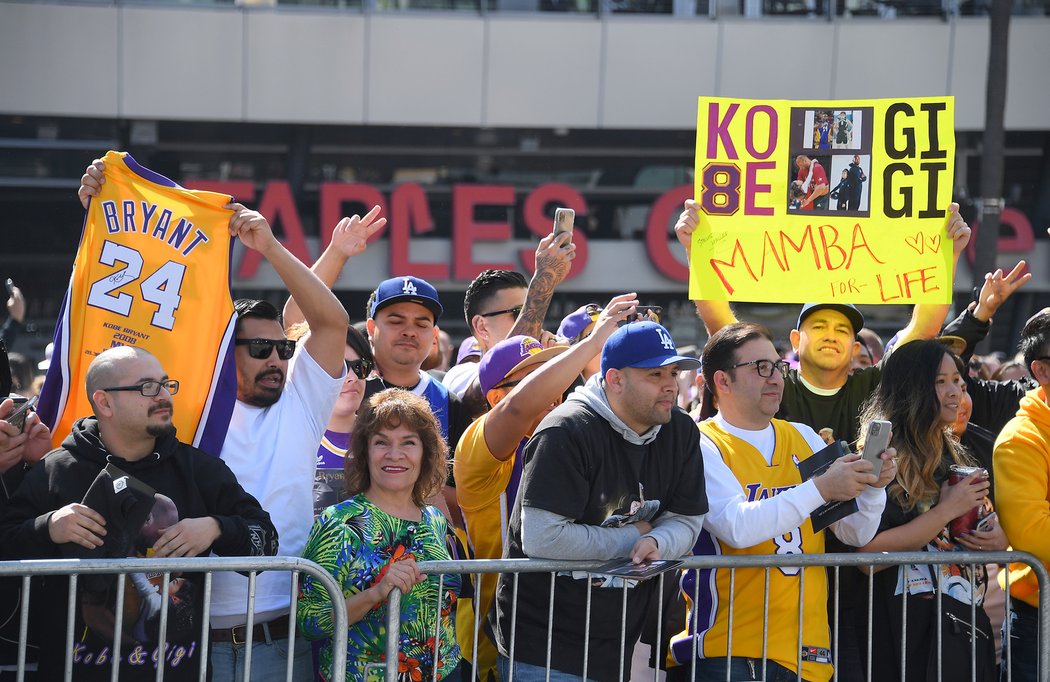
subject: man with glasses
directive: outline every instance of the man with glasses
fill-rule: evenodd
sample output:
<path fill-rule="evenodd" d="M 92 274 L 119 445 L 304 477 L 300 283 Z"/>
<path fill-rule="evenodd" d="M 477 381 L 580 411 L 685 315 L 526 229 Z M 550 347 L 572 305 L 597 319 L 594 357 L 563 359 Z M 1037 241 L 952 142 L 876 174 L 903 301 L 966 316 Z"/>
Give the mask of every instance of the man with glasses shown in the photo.
<path fill-rule="evenodd" d="M 226 556 L 269 556 L 277 552 L 277 534 L 266 512 L 240 484 L 224 462 L 176 439 L 172 418 L 179 381 L 168 377 L 157 358 L 141 348 L 114 347 L 96 356 L 86 372 L 86 392 L 95 416 L 78 419 L 66 441 L 29 471 L 0 519 L 0 555 L 5 559 L 124 556 L 187 557 L 214 554 Z M 73 663 L 73 680 L 108 680 L 115 637 L 121 636 L 120 680 L 153 680 L 158 652 L 166 658 L 165 679 L 196 680 L 199 676 L 205 576 L 198 574 L 173 575 L 168 599 L 169 619 L 165 647 L 161 647 L 149 616 L 162 599 L 160 577 L 150 581 L 145 573 L 132 590 L 129 579 L 122 634 L 114 633 L 114 590 L 97 592 L 95 580 L 82 579 L 78 586 Z M 66 653 L 66 588 L 64 584 L 33 591 L 31 607 L 47 614 L 40 640 L 39 680 L 61 680 Z M 154 518 L 173 515 L 178 520 L 147 535 L 141 516 L 137 525 L 129 525 L 122 511 L 138 498 L 148 501 Z M 86 506 L 81 500 L 100 498 L 108 503 Z"/>
<path fill-rule="evenodd" d="M 884 462 L 880 476 L 871 473 L 873 464 L 852 453 L 836 460 L 824 473 L 802 483 L 798 464 L 825 447 L 824 441 L 808 426 L 774 418 L 780 407 L 787 365 L 776 352 L 769 331 L 757 324 L 735 323 L 722 328 L 710 338 L 703 351 L 702 366 L 706 385 L 717 400 L 718 415 L 699 424 L 709 510 L 693 553 L 723 555 L 824 553 L 823 533 L 814 531 L 809 514 L 829 501 L 856 500 L 859 510 L 831 525 L 840 539 L 855 547 L 865 544 L 876 534 L 885 504 L 884 487 L 896 474 L 892 448 L 882 455 Z M 827 576 L 823 567 L 737 570 L 732 577 L 729 571 L 686 571 L 681 587 L 691 611 L 687 623 L 690 629 L 672 639 L 671 656 L 680 667 L 671 670 L 668 680 L 796 680 L 801 643 L 803 680 L 826 681 L 832 676 L 827 604 Z M 729 624 L 731 603 L 734 618 L 731 634 Z M 730 595 L 730 581 L 735 578 L 735 591 Z M 768 595 L 765 588 L 766 574 L 770 577 Z M 803 630 L 799 637 L 800 607 Z M 768 621 L 763 615 L 768 601 Z M 694 645 L 696 670 L 693 678 Z"/>
<path fill-rule="evenodd" d="M 277 272 L 309 325 L 310 333 L 299 344 L 286 338 L 278 310 L 268 302 L 246 299 L 236 300 L 235 356 L 237 375 L 237 399 L 221 455 L 243 485 L 270 512 L 280 537 L 280 556 L 301 556 L 313 519 L 313 489 L 317 450 L 348 370 L 343 357 L 348 324 L 347 312 L 326 285 L 276 240 L 264 216 L 235 203 L 229 229 L 248 247 L 259 251 Z M 294 653 L 288 654 L 287 639 L 294 620 L 289 620 L 291 574 L 269 571 L 256 577 L 251 680 L 283 679 L 287 655 L 295 656 L 294 680 L 312 680 L 310 644 L 296 637 Z M 214 575 L 211 606 L 212 678 L 218 682 L 243 678 L 249 579 L 232 571 Z"/>
<path fill-rule="evenodd" d="M 510 557 L 604 560 L 629 557 L 635 562 L 679 558 L 692 548 L 707 509 L 697 427 L 677 405 L 677 371 L 697 368 L 698 360 L 679 355 L 668 330 L 650 320 L 623 325 L 610 335 L 602 348 L 601 371 L 542 420 L 524 450 L 524 467 L 509 524 L 505 554 Z M 586 574 L 558 575 L 553 586 L 553 619 L 550 615 L 551 577 L 544 573 L 501 574 L 497 583 L 496 642 L 500 652 L 500 679 L 509 679 L 513 636 L 513 680 L 545 680 L 549 645 L 551 680 L 579 679 L 585 666 L 587 679 L 628 679 L 631 653 L 638 640 L 647 611 L 653 603 L 658 580 L 643 581 L 625 590 L 622 583 L 611 578 L 593 586 Z M 548 627 L 554 630 L 548 646 Z M 619 678 L 621 666 L 628 674 Z M 621 659 L 621 636 L 625 644 Z"/>

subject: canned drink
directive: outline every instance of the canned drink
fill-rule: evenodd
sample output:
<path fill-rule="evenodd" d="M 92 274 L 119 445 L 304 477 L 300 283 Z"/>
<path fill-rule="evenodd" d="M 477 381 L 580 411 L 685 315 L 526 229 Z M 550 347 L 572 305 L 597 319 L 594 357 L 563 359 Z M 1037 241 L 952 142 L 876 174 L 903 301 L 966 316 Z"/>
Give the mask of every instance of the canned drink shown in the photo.
<path fill-rule="evenodd" d="M 980 504 L 964 514 L 952 520 L 949 524 L 950 537 L 955 538 L 976 530 L 978 523 L 985 515 L 985 506 Z M 980 473 L 975 482 L 988 481 L 988 471 L 982 468 L 957 465 L 951 465 L 949 469 L 949 476 L 948 481 L 949 485 L 955 485 L 975 473 Z"/>

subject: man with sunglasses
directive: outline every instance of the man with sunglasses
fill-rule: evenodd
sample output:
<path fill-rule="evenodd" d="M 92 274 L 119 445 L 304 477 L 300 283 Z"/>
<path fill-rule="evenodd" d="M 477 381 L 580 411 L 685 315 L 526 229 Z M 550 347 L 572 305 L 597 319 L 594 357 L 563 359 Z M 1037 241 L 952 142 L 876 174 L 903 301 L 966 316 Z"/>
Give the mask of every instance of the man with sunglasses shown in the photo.
<path fill-rule="evenodd" d="M 470 332 L 477 340 L 483 354 L 487 352 L 499 342 L 511 336 L 526 335 L 546 343 L 542 326 L 555 289 L 569 273 L 576 248 L 569 233 L 552 234 L 542 237 L 535 251 L 535 270 L 531 281 L 527 282 L 524 276 L 515 271 L 490 269 L 482 272 L 469 284 L 464 295 L 464 316 Z M 467 397 L 471 407 L 479 411 L 486 409 L 484 397 L 478 389 L 476 364 L 468 363 L 451 368 L 442 381 L 459 397 Z"/>
<path fill-rule="evenodd" d="M 317 450 L 348 370 L 343 357 L 349 317 L 340 302 L 322 281 L 276 240 L 266 218 L 235 203 L 229 231 L 267 258 L 297 304 L 311 332 L 298 344 L 286 338 L 279 311 L 269 302 L 245 299 L 234 302 L 237 313 L 234 347 L 237 376 L 237 399 L 220 456 L 236 474 L 239 482 L 270 512 L 280 537 L 279 555 L 300 556 L 313 521 L 313 490 Z M 296 637 L 294 653 L 287 652 L 287 639 L 294 620 L 289 620 L 291 574 L 267 571 L 256 577 L 252 662 L 252 680 L 283 679 L 288 654 L 295 657 L 293 680 L 312 680 L 310 644 Z M 212 678 L 218 682 L 243 678 L 249 579 L 232 571 L 214 575 L 211 606 Z"/>
<path fill-rule="evenodd" d="M 213 553 L 225 556 L 263 556 L 277 553 L 277 531 L 256 499 L 243 489 L 226 463 L 177 439 L 173 419 L 173 400 L 180 383 L 167 375 L 157 358 L 140 348 L 126 346 L 108 349 L 94 358 L 86 374 L 86 393 L 95 415 L 77 420 L 69 437 L 29 472 L 0 519 L 0 555 L 5 559 L 29 559 L 114 556 L 144 544 L 136 554 L 157 557 L 192 557 Z M 197 680 L 199 675 L 205 580 L 202 574 L 182 574 L 178 598 L 169 602 L 170 611 L 180 615 L 170 619 L 165 650 L 135 627 L 136 617 L 124 618 L 120 680 L 153 680 L 154 665 L 141 663 L 166 650 L 166 680 Z M 113 646 L 114 595 L 100 597 L 86 578 L 78 584 L 76 622 L 70 625 L 77 634 L 73 659 L 73 680 L 110 679 L 109 656 Z M 33 592 L 32 605 L 50 616 L 42 625 L 38 677 L 43 680 L 61 680 L 66 653 L 65 619 L 67 591 L 63 583 Z M 142 490 L 145 485 L 155 493 L 153 515 L 161 507 L 177 513 L 174 521 L 148 538 L 138 527 L 126 525 L 125 511 L 132 490 Z M 134 481 L 112 476 L 101 490 L 96 482 L 108 464 L 117 468 Z M 113 503 L 92 508 L 81 503 L 90 489 Z"/>
<path fill-rule="evenodd" d="M 896 475 L 892 448 L 882 455 L 884 463 L 880 477 L 870 473 L 873 464 L 853 454 L 839 458 L 824 473 L 803 483 L 797 464 L 826 447 L 821 437 L 807 426 L 774 418 L 780 407 L 788 364 L 778 356 L 768 329 L 752 323 L 735 323 L 722 328 L 710 338 L 703 351 L 702 366 L 706 384 L 718 402 L 719 414 L 699 425 L 709 509 L 693 553 L 728 555 L 823 553 L 823 533 L 815 532 L 808 516 L 825 502 L 856 500 L 859 510 L 831 525 L 840 539 L 856 547 L 865 544 L 876 534 L 885 504 L 884 486 Z M 668 680 L 693 680 L 694 635 L 696 639 L 695 680 L 796 680 L 798 644 L 802 642 L 802 678 L 816 682 L 829 679 L 832 673 L 827 605 L 827 580 L 824 568 L 784 569 L 770 570 L 767 596 L 764 569 L 736 569 L 731 652 L 729 646 L 730 572 L 721 570 L 697 583 L 697 571 L 686 571 L 682 590 L 691 608 L 704 604 L 712 607 L 698 618 L 698 633 L 684 632 L 672 639 L 671 656 L 678 666 L 668 675 Z M 798 636 L 799 608 L 802 612 L 803 632 Z M 768 620 L 763 620 L 764 604 L 768 597 Z"/>

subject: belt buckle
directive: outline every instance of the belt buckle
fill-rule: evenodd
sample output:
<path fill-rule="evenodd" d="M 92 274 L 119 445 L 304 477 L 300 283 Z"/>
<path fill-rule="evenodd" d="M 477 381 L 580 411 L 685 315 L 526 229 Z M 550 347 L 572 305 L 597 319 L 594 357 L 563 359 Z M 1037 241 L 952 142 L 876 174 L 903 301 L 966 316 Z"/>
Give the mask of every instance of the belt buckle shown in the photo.
<path fill-rule="evenodd" d="M 230 628 L 231 638 L 232 645 L 241 645 L 246 644 L 247 626 L 246 624 Z M 238 638 L 238 631 L 242 632 L 241 638 Z"/>

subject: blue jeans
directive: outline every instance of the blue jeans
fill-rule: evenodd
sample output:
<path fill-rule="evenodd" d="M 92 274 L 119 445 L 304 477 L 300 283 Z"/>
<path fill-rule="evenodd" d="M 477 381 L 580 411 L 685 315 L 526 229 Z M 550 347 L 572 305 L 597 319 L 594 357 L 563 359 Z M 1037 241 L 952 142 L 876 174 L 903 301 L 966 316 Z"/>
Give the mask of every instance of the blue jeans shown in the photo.
<path fill-rule="evenodd" d="M 545 667 L 528 664 L 520 661 L 515 661 L 513 671 L 513 682 L 543 682 L 547 679 Z M 551 669 L 550 674 L 550 682 L 580 682 L 584 679 L 579 676 Z M 501 681 L 506 682 L 511 679 L 510 674 L 510 659 L 499 654 L 497 665 Z"/>
<path fill-rule="evenodd" d="M 1006 619 L 1010 621 L 1010 649 L 1008 653 L 1006 642 L 1006 631 L 1004 622 L 1002 651 L 1003 659 L 1000 680 L 1004 682 L 1008 679 L 1006 670 L 1010 669 L 1014 682 L 1034 682 L 1038 680 L 1037 673 L 1039 645 L 1038 628 L 1039 609 L 1012 598 L 1008 606 Z"/>
<path fill-rule="evenodd" d="M 730 669 L 730 678 L 733 682 L 748 681 L 764 679 L 768 682 L 797 682 L 797 673 L 771 660 L 766 659 L 766 677 L 762 679 L 762 660 L 741 657 L 723 658 L 697 658 L 696 663 L 696 675 L 693 679 L 691 663 L 669 669 L 667 676 L 668 682 L 688 682 L 692 679 L 696 682 L 725 682 L 727 661 Z"/>
<path fill-rule="evenodd" d="M 275 639 L 270 641 L 252 641 L 251 678 L 252 682 L 284 682 L 286 678 L 286 670 L 288 655 L 288 639 Z M 246 645 L 227 642 L 216 643 L 211 643 L 211 678 L 213 682 L 240 682 L 243 680 Z M 314 678 L 310 643 L 300 636 L 295 639 L 294 645 L 293 682 L 312 682 Z"/>

